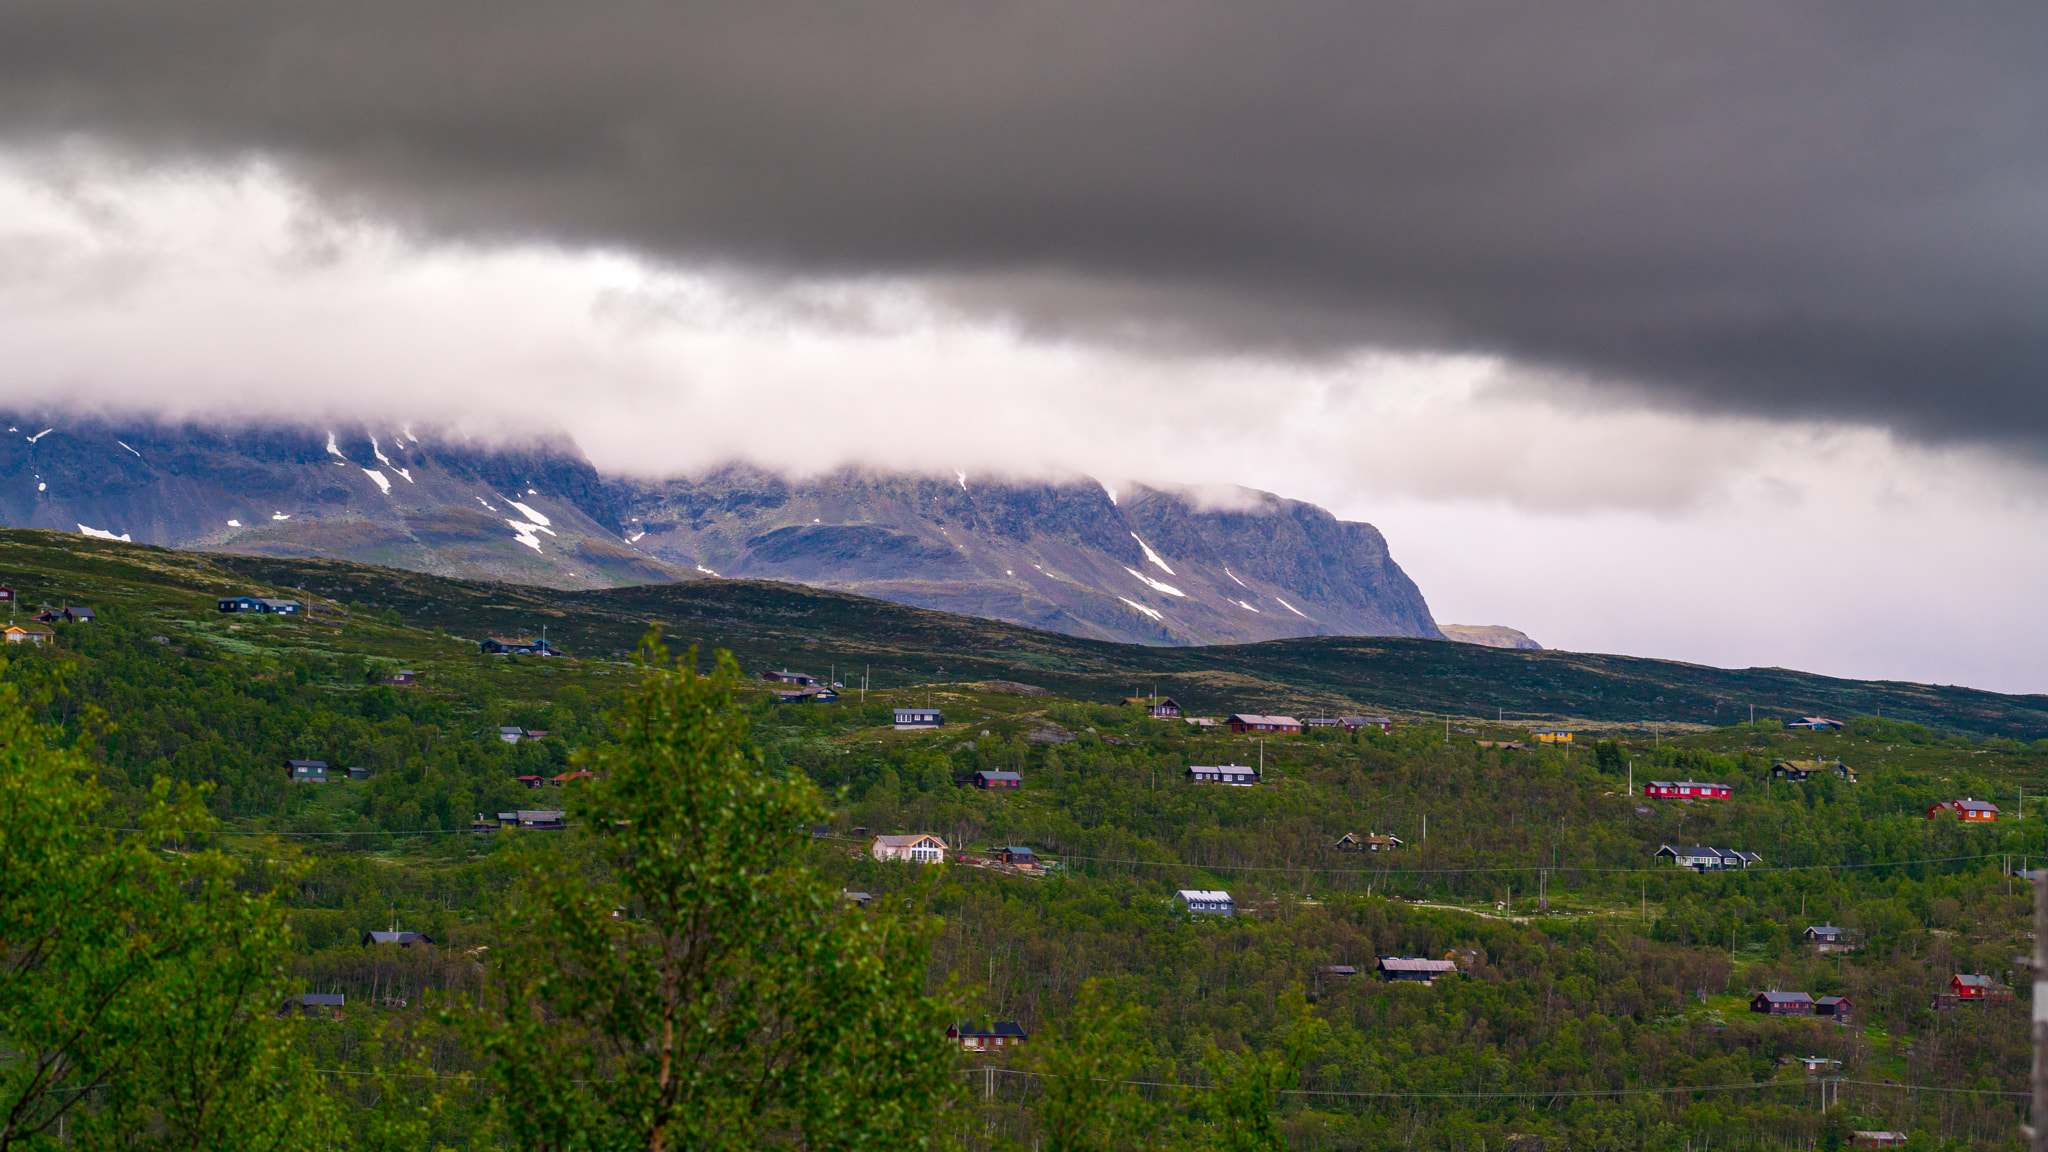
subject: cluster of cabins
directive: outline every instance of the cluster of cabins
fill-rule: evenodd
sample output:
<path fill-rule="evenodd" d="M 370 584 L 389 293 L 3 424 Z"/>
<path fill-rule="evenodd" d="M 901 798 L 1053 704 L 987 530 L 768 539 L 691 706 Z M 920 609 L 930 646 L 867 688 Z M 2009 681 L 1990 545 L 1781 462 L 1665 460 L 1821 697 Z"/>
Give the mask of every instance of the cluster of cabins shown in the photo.
<path fill-rule="evenodd" d="M 55 609 L 47 609 L 32 618 L 36 623 L 26 625 L 10 622 L 0 633 L 6 643 L 23 644 L 38 646 L 55 643 L 56 631 L 47 625 L 92 622 L 97 616 L 92 608 L 67 604 Z M 17 602 L 17 593 L 11 588 L 0 586 L 0 602 L 11 606 Z"/>

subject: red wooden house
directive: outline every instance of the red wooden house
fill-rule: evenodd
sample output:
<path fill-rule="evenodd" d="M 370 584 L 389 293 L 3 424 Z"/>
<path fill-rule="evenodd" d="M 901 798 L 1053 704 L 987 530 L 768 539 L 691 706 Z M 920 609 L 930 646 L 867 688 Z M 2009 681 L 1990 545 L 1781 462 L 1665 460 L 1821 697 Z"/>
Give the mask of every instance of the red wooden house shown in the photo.
<path fill-rule="evenodd" d="M 1972 823 L 1989 823 L 1995 821 L 2000 812 L 1997 806 L 1989 802 L 1967 798 L 1939 803 L 1927 809 L 1930 820 L 1937 817 L 1945 811 L 1955 811 L 1962 821 Z"/>
<path fill-rule="evenodd" d="M 1670 782 L 1666 781 L 1649 781 L 1644 788 L 1646 797 L 1669 798 L 1707 798 L 1720 799 L 1729 798 L 1732 794 L 1731 788 L 1723 784 L 1691 781 Z"/>
<path fill-rule="evenodd" d="M 1959 1002 L 1982 1001 L 2002 998 L 1996 995 L 1999 990 L 1990 976 L 1979 974 L 1957 974 L 1951 976 L 1950 989 Z"/>

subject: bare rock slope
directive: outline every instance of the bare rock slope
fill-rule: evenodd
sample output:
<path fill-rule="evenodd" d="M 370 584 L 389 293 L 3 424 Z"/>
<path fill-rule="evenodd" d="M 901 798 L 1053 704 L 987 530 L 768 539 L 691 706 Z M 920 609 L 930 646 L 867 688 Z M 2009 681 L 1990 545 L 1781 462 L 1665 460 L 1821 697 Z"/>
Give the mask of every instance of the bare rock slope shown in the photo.
<path fill-rule="evenodd" d="M 1206 506 L 1185 492 L 1142 487 L 1113 495 L 1093 479 L 1061 484 L 999 481 L 967 476 L 937 478 L 848 470 L 797 482 L 749 468 L 732 467 L 701 477 L 614 485 L 633 543 L 670 564 L 721 576 L 789 580 L 917 606 L 1005 620 L 1082 636 L 1159 644 L 1238 642 L 1316 635 L 1441 637 L 1420 591 L 1392 559 L 1383 536 L 1369 524 L 1340 521 L 1317 506 L 1238 489 L 1224 507 Z"/>

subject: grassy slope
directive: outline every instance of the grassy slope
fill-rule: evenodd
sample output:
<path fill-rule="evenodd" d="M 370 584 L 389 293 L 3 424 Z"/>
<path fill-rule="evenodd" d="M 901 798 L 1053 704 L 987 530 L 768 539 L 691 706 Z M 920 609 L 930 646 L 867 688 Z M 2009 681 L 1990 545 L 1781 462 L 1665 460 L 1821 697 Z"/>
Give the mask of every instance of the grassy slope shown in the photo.
<path fill-rule="evenodd" d="M 2004 695 L 1965 688 L 1836 679 L 1776 668 L 1731 670 L 1623 656 L 1499 649 L 1418 639 L 1325 637 L 1199 648 L 1161 648 L 1094 641 L 794 585 L 718 580 L 584 592 L 458 580 L 346 562 L 183 553 L 30 530 L 0 530 L 0 577 L 22 590 L 25 604 L 109 596 L 201 612 L 213 596 L 247 589 L 397 611 L 409 625 L 468 638 L 549 628 L 549 638 L 577 655 L 608 656 L 629 652 L 649 625 L 659 625 L 677 643 L 732 649 L 749 671 L 786 665 L 817 673 L 834 664 L 851 684 L 851 670 L 872 667 L 875 686 L 991 680 L 1026 681 L 1074 697 L 1101 701 L 1153 690 L 1176 697 L 1192 711 L 1273 710 L 1309 714 L 1367 710 L 1483 717 L 1505 709 L 1529 723 L 1591 726 L 1714 725 L 1745 715 L 1753 703 L 1761 716 L 1876 714 L 1977 735 L 2048 736 L 2048 697 Z M 393 656 L 444 649 L 392 633 Z"/>

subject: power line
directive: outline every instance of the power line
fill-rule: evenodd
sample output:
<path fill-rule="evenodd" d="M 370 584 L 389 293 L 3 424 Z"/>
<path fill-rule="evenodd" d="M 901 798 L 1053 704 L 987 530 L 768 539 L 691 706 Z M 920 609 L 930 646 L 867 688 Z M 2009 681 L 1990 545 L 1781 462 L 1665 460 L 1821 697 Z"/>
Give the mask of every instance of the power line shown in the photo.
<path fill-rule="evenodd" d="M 1334 874 L 1383 876 L 1508 873 L 1534 872 L 1538 871 L 1656 875 L 1674 873 L 1676 869 L 1632 867 L 1606 867 L 1540 864 L 1476 868 L 1405 868 L 1397 869 L 1227 865 L 1106 858 L 1056 854 L 1058 859 L 1140 866 L 1226 872 L 1328 873 Z M 1896 867 L 1923 864 L 1994 859 L 2002 854 L 1977 855 L 1852 864 L 1820 864 L 1763 868 L 1760 872 L 1827 871 Z M 1746 875 L 1750 870 L 1745 869 L 1716 875 Z"/>
<path fill-rule="evenodd" d="M 1577 1089 L 1446 1092 L 1379 1092 L 1307 1089 L 1282 1089 L 1282 1095 L 1352 1098 L 1403 1099 L 1535 1099 L 1644 1096 L 1702 1092 L 1722 1092 L 1791 1087 L 1804 1088 L 1816 1082 L 1809 1079 L 1717 1084 L 1607 1089 Z M 1871 1082 L 1845 1079 L 1835 1082 L 1906 1091 L 1925 1091 L 2026 1097 L 2027 1092 Z M 998 1074 L 1045 1080 L 1047 1074 L 1026 1070 L 987 1066 L 958 1070 L 955 1074 L 972 1075 Z M 1128 1086 L 1204 1091 L 1219 1090 L 1220 1086 L 1171 1082 L 1124 1080 L 1114 1082 Z"/>

